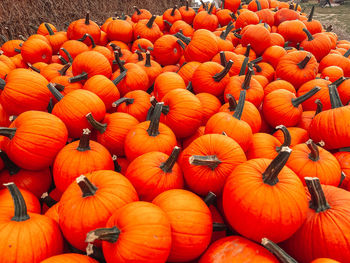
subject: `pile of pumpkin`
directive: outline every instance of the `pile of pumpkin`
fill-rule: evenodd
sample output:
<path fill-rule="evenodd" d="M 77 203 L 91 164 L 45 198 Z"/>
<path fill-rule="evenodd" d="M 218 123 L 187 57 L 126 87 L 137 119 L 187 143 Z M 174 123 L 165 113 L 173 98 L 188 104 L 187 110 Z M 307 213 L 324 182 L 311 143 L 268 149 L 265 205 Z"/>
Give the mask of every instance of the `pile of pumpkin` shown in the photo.
<path fill-rule="evenodd" d="M 66 31 L 59 31 L 50 23 L 42 23 L 35 34 L 25 39 L 3 40 L 0 58 L 0 170 L 0 262 L 201 262 L 350 262 L 350 151 L 350 105 L 350 42 L 337 39 L 337 35 L 324 29 L 319 21 L 312 19 L 314 7 L 309 15 L 302 12 L 299 5 L 273 0 L 252 0 L 248 5 L 236 0 L 226 0 L 220 8 L 211 3 L 203 3 L 197 13 L 187 5 L 168 9 L 159 17 L 136 7 L 132 16 L 111 17 L 101 26 L 90 20 L 89 15 L 71 23 Z"/>

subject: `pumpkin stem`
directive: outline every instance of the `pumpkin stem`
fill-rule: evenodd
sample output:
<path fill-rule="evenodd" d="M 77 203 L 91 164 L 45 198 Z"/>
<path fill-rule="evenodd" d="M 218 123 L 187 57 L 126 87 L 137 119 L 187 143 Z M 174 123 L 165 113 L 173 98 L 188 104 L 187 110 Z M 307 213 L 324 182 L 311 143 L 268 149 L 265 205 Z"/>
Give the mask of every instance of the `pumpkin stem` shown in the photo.
<path fill-rule="evenodd" d="M 95 48 L 96 46 L 96 44 L 93 38 L 90 34 L 87 33 L 84 35 L 85 39 L 81 41 L 84 41 L 86 38 L 87 36 L 89 38 L 91 42 L 92 48 Z"/>
<path fill-rule="evenodd" d="M 310 31 L 305 28 L 303 28 L 303 30 L 306 34 L 308 38 L 308 41 L 310 41 L 314 40 L 314 38 L 310 32 L 308 32 Z"/>
<path fill-rule="evenodd" d="M 226 40 L 227 37 L 230 32 L 233 28 L 233 25 L 231 20 L 230 23 L 227 25 L 225 31 L 224 29 L 220 35 L 220 38 L 224 40 Z"/>
<path fill-rule="evenodd" d="M 60 101 L 64 96 L 56 89 L 52 83 L 49 83 L 47 86 L 50 91 L 57 101 Z"/>
<path fill-rule="evenodd" d="M 114 50 L 114 55 L 116 63 L 117 63 L 118 67 L 119 68 L 121 73 L 127 71 L 127 70 L 120 59 L 121 54 L 120 47 L 119 49 L 117 48 L 115 52 Z"/>
<path fill-rule="evenodd" d="M 245 75 L 246 70 L 249 60 L 249 58 L 247 57 L 245 57 L 242 64 L 239 74 L 239 76 L 241 76 Z"/>
<path fill-rule="evenodd" d="M 191 38 L 185 36 L 179 32 L 178 32 L 175 34 L 173 35 L 178 38 L 184 42 L 184 43 L 188 45 L 190 43 L 191 39 Z"/>
<path fill-rule="evenodd" d="M 318 92 L 321 88 L 316 86 L 317 87 L 315 87 L 308 92 L 296 98 L 293 98 L 291 101 L 291 102 L 294 107 L 298 107 L 299 105 L 305 101 L 310 98 Z"/>
<path fill-rule="evenodd" d="M 110 243 L 115 243 L 118 239 L 121 232 L 118 228 L 114 226 L 115 227 L 109 228 L 102 228 L 96 229 L 87 233 L 86 239 L 85 242 L 87 242 L 91 243 L 97 240 L 106 241 Z"/>
<path fill-rule="evenodd" d="M 306 144 L 308 147 L 310 151 L 309 158 L 311 160 L 316 162 L 317 161 L 320 159 L 319 155 L 319 151 L 317 145 L 311 140 L 313 139 L 309 139 L 306 143 Z"/>
<path fill-rule="evenodd" d="M 336 86 L 334 85 L 329 85 L 328 89 L 329 91 L 330 100 L 332 109 L 336 108 L 343 107 L 343 105 L 339 96 L 339 94 Z"/>
<path fill-rule="evenodd" d="M 0 151 L 0 157 L 2 160 L 6 169 L 8 170 L 10 175 L 14 175 L 18 173 L 21 169 L 21 168 L 16 165 L 16 164 L 12 162 L 6 153 L 1 150 Z"/>
<path fill-rule="evenodd" d="M 177 160 L 181 150 L 180 147 L 176 146 L 175 146 L 171 154 L 165 162 L 160 165 L 160 169 L 166 173 L 171 173 L 172 171 L 172 169 L 175 164 Z"/>
<path fill-rule="evenodd" d="M 126 76 L 127 71 L 122 71 L 118 77 L 112 81 L 114 84 L 114 85 L 118 85 Z"/>
<path fill-rule="evenodd" d="M 3 42 L 4 43 L 8 41 L 9 40 L 5 37 L 7 36 L 1 35 L 0 34 L 0 38 Z"/>
<path fill-rule="evenodd" d="M 59 203 L 51 197 L 47 192 L 46 192 L 42 194 L 40 198 L 44 204 L 45 204 L 50 208 L 57 203 Z"/>
<path fill-rule="evenodd" d="M 144 59 L 144 58 L 141 52 L 139 51 L 141 50 L 136 50 L 135 52 L 138 56 L 138 61 L 143 61 Z"/>
<path fill-rule="evenodd" d="M 162 108 L 162 113 L 165 115 L 167 115 L 169 112 L 170 111 L 169 106 L 165 105 L 163 105 Z M 153 95 L 150 99 L 150 103 L 151 103 L 154 108 L 158 102 L 154 96 Z"/>
<path fill-rule="evenodd" d="M 156 17 L 154 14 L 149 20 L 146 25 L 147 27 L 151 29 L 153 26 L 154 20 L 155 22 Z"/>
<path fill-rule="evenodd" d="M 29 68 L 30 68 L 34 71 L 38 73 L 40 73 L 40 69 L 37 68 L 30 63 L 28 62 L 27 64 Z"/>
<path fill-rule="evenodd" d="M 235 111 L 237 107 L 237 103 L 234 97 L 235 96 L 230 95 L 232 94 L 227 94 L 226 97 L 228 101 L 229 105 L 228 109 L 232 112 L 233 111 Z"/>
<path fill-rule="evenodd" d="M 348 58 L 350 55 L 350 50 L 349 48 L 343 56 Z"/>
<path fill-rule="evenodd" d="M 343 77 L 341 77 L 332 83 L 331 85 L 336 85 L 334 86 L 339 87 L 339 85 L 341 85 L 346 79 L 346 78 L 342 76 Z"/>
<path fill-rule="evenodd" d="M 255 1 L 257 6 L 257 10 L 260 11 L 262 8 L 259 0 L 257 0 Z"/>
<path fill-rule="evenodd" d="M 160 118 L 162 111 L 162 110 L 164 103 L 162 102 L 158 102 L 155 106 L 151 117 L 149 126 L 147 130 L 149 136 L 156 137 L 158 134 L 159 136 L 159 126 Z"/>
<path fill-rule="evenodd" d="M 65 88 L 66 87 L 61 84 L 55 83 L 51 83 L 59 92 L 63 92 Z"/>
<path fill-rule="evenodd" d="M 245 57 L 249 57 L 251 48 L 251 46 L 249 43 L 246 48 L 246 50 L 244 55 Z"/>
<path fill-rule="evenodd" d="M 66 64 L 69 62 L 67 60 L 60 55 L 58 55 L 58 57 L 62 64 Z"/>
<path fill-rule="evenodd" d="M 151 63 L 151 55 L 149 51 L 147 51 L 146 54 L 145 67 L 151 67 L 152 66 Z"/>
<path fill-rule="evenodd" d="M 320 101 L 322 100 L 316 99 L 315 102 L 317 104 L 317 108 L 315 114 L 315 116 L 321 112 L 322 112 L 323 106 L 322 102 Z"/>
<path fill-rule="evenodd" d="M 88 74 L 85 72 L 80 73 L 82 74 L 69 78 L 69 82 L 72 83 L 78 82 L 84 80 L 88 79 Z"/>
<path fill-rule="evenodd" d="M 139 16 L 141 13 L 141 11 L 137 8 L 139 7 L 133 6 L 133 7 Z"/>
<path fill-rule="evenodd" d="M 5 136 L 11 139 L 15 136 L 16 130 L 16 128 L 10 128 L 4 127 L 0 127 L 0 135 Z"/>
<path fill-rule="evenodd" d="M 242 84 L 241 88 L 245 90 L 248 90 L 249 88 L 250 83 L 253 73 L 253 68 L 252 70 L 249 66 L 248 68 L 248 71 Z"/>
<path fill-rule="evenodd" d="M 250 61 L 249 63 L 251 64 L 255 64 L 260 62 L 264 59 L 261 57 L 262 56 L 258 57 L 255 59 Z"/>
<path fill-rule="evenodd" d="M 183 43 L 179 38 L 176 42 L 180 45 L 183 50 L 185 50 L 186 47 L 184 43 Z"/>
<path fill-rule="evenodd" d="M 116 101 L 112 103 L 112 107 L 117 107 L 123 103 L 126 103 L 126 105 L 129 105 L 134 103 L 134 99 L 132 98 L 123 97 L 121 98 Z"/>
<path fill-rule="evenodd" d="M 320 182 L 319 178 L 315 177 L 305 177 L 305 182 L 311 196 L 311 199 L 309 203 L 309 207 L 317 212 L 317 213 L 325 211 L 331 208 L 326 199 Z"/>
<path fill-rule="evenodd" d="M 297 261 L 290 256 L 281 248 L 276 244 L 270 240 L 266 238 L 263 238 L 261 242 L 262 245 L 274 255 L 278 258 L 281 263 L 298 263 Z"/>
<path fill-rule="evenodd" d="M 268 184 L 272 186 L 278 183 L 279 182 L 278 177 L 278 175 L 286 163 L 292 151 L 289 147 L 282 147 L 280 151 L 276 158 L 274 159 L 266 169 L 262 175 L 263 181 L 266 184 Z"/>
<path fill-rule="evenodd" d="M 311 22 L 312 21 L 314 13 L 315 7 L 316 6 L 312 6 L 310 13 L 308 17 L 308 20 L 306 21 Z"/>
<path fill-rule="evenodd" d="M 113 155 L 112 158 L 114 165 L 114 170 L 115 172 L 119 172 L 120 173 L 122 169 L 122 168 L 118 162 L 118 158 L 117 155 Z"/>
<path fill-rule="evenodd" d="M 90 24 L 90 13 L 91 12 L 87 11 L 85 19 L 85 24 L 88 25 Z"/>
<path fill-rule="evenodd" d="M 232 19 L 237 20 L 237 18 L 234 12 L 232 12 L 229 14 Z"/>
<path fill-rule="evenodd" d="M 73 59 L 69 52 L 64 48 L 63 47 L 59 49 L 61 50 L 67 55 L 68 59 L 71 64 L 73 63 Z"/>
<path fill-rule="evenodd" d="M 209 191 L 205 198 L 203 200 L 208 207 L 211 205 L 213 205 L 215 202 L 217 197 L 213 192 Z"/>
<path fill-rule="evenodd" d="M 304 69 L 308 63 L 311 59 L 312 58 L 312 54 L 308 52 L 306 56 L 302 61 L 297 64 L 297 65 L 300 69 Z"/>
<path fill-rule="evenodd" d="M 172 27 L 172 23 L 168 22 L 170 21 L 164 20 L 163 19 L 164 23 L 166 23 L 169 27 L 170 29 Z"/>
<path fill-rule="evenodd" d="M 297 1 L 295 4 L 294 11 L 297 11 L 299 4 Z"/>
<path fill-rule="evenodd" d="M 189 2 L 190 1 L 186 0 L 185 4 L 186 10 L 187 12 L 189 9 Z"/>
<path fill-rule="evenodd" d="M 94 119 L 91 113 L 91 112 L 86 115 L 87 120 L 94 129 L 95 129 L 102 134 L 106 131 L 107 127 L 107 124 L 105 123 L 101 123 Z"/>
<path fill-rule="evenodd" d="M 213 2 L 212 4 L 211 2 L 210 7 L 208 11 L 208 14 L 211 14 L 213 10 L 214 6 Z"/>
<path fill-rule="evenodd" d="M 68 63 L 66 64 L 58 71 L 61 76 L 65 76 L 67 71 L 71 66 L 71 63 Z"/>
<path fill-rule="evenodd" d="M 76 150 L 80 151 L 81 152 L 87 151 L 91 149 L 90 146 L 90 138 L 91 132 L 90 130 L 86 128 L 87 129 L 83 129 L 83 132 L 79 142 L 79 144 Z"/>
<path fill-rule="evenodd" d="M 233 115 L 236 119 L 240 120 L 242 115 L 245 103 L 246 91 L 241 89 L 240 94 L 237 106 Z"/>
<path fill-rule="evenodd" d="M 175 15 L 175 12 L 177 8 L 177 5 L 175 5 L 172 10 L 170 15 L 173 16 Z"/>
<path fill-rule="evenodd" d="M 189 157 L 189 163 L 192 165 L 197 165 L 208 166 L 211 170 L 215 170 L 216 167 L 221 164 L 221 162 L 216 155 L 201 156 L 199 155 L 191 155 L 193 156 Z"/>
<path fill-rule="evenodd" d="M 290 147 L 291 141 L 291 136 L 289 131 L 284 125 L 280 125 L 276 127 L 276 130 L 281 130 L 283 134 L 284 138 L 284 140 L 283 144 L 280 145 L 282 146 L 276 147 L 276 151 L 279 152 L 280 152 L 283 147 Z"/>
<path fill-rule="evenodd" d="M 47 30 L 49 34 L 50 35 L 54 35 L 54 32 L 48 23 L 44 23 L 44 25 Z"/>
<path fill-rule="evenodd" d="M 27 212 L 27 209 L 25 201 L 21 193 L 15 184 L 16 183 L 10 182 L 3 185 L 9 190 L 9 191 L 12 197 L 14 204 L 14 215 L 11 220 L 12 221 L 20 222 L 28 220 L 30 218 Z"/>
<path fill-rule="evenodd" d="M 88 178 L 83 175 L 82 175 L 78 177 L 77 176 L 76 181 L 82 192 L 82 196 L 83 198 L 95 195 L 95 194 L 98 189 L 95 185 L 90 182 Z"/>
<path fill-rule="evenodd" d="M 220 53 L 220 62 L 222 66 L 226 67 L 227 63 L 226 56 L 225 57 L 225 53 L 226 52 L 222 51 Z"/>
<path fill-rule="evenodd" d="M 229 72 L 233 64 L 233 61 L 231 60 L 229 60 L 224 68 L 221 72 L 217 73 L 213 76 L 213 78 L 216 82 L 220 82 Z"/>
<path fill-rule="evenodd" d="M 213 222 L 213 232 L 227 231 L 225 230 L 227 230 L 227 226 L 223 223 L 215 222 Z"/>

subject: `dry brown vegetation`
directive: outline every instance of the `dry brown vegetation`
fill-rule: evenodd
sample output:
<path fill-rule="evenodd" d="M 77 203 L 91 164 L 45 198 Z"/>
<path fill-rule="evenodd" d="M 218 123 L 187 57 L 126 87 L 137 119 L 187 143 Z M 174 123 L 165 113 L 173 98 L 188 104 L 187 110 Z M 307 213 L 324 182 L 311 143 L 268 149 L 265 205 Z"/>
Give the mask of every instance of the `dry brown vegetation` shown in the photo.
<path fill-rule="evenodd" d="M 91 19 L 97 22 L 101 25 L 105 19 L 116 14 L 122 14 L 120 13 L 131 14 L 134 10 L 131 8 L 135 5 L 149 10 L 155 14 L 160 14 L 166 9 L 172 7 L 174 4 L 181 5 L 185 2 L 181 0 L 93 0 L 0 0 L 0 23 L 1 33 L 8 37 L 11 33 L 15 38 L 20 34 L 27 36 L 34 33 L 38 25 L 42 22 L 49 22 L 53 24 L 60 30 L 66 29 L 71 21 L 84 17 L 87 10 L 91 13 Z M 10 33 L 4 28 L 9 27 Z"/>

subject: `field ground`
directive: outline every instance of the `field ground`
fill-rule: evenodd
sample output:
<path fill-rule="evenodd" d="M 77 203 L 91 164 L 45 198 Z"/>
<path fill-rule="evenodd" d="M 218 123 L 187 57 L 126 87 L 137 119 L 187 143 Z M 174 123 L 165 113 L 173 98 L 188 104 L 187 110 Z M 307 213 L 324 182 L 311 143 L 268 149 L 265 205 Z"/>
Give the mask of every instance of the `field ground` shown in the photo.
<path fill-rule="evenodd" d="M 345 1 L 345 5 L 337 5 L 333 7 L 328 7 L 323 8 L 318 5 L 317 1 L 310 1 L 307 3 L 302 3 L 303 10 L 304 10 L 308 13 L 310 10 L 312 5 L 316 5 L 315 13 L 313 18 L 320 20 L 322 24 L 327 26 L 332 25 L 333 27 L 333 31 L 338 35 L 339 39 L 345 39 L 350 40 L 350 1 Z"/>

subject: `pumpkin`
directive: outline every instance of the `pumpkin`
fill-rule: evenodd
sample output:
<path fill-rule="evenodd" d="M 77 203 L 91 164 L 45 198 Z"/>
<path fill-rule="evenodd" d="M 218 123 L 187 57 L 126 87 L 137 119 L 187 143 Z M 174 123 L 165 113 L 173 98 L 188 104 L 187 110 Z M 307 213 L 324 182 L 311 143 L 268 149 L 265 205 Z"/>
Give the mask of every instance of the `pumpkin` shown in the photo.
<path fill-rule="evenodd" d="M 131 52 L 135 52 L 137 50 L 144 52 L 148 50 L 152 50 L 154 46 L 153 47 L 153 43 L 149 40 L 144 38 L 139 38 L 134 41 L 133 42 L 131 48 Z"/>
<path fill-rule="evenodd" d="M 251 241 L 250 240 L 240 236 L 231 236 L 220 239 L 211 245 L 210 246 L 207 251 L 203 254 L 198 262 L 201 263 L 209 263 L 230 262 L 246 260 L 246 262 L 254 262 L 275 263 L 279 262 L 268 250 Z"/>
<path fill-rule="evenodd" d="M 191 7 L 189 7 L 189 2 L 190 1 L 186 0 L 185 5 L 186 6 L 182 6 L 179 8 L 179 12 L 181 13 L 182 20 L 191 25 L 196 14 L 193 8 Z"/>
<path fill-rule="evenodd" d="M 120 19 L 115 19 L 117 20 L 112 20 L 108 25 L 106 31 L 108 39 L 112 41 L 114 40 L 123 41 L 124 43 L 128 43 L 132 42 L 133 38 L 133 29 L 132 25 L 128 22 L 124 20 Z"/>
<path fill-rule="evenodd" d="M 350 146 L 350 139 L 347 132 L 348 128 L 348 122 L 341 121 L 349 114 L 350 106 L 343 106 L 340 99 L 336 86 L 332 85 L 329 88 L 329 92 L 331 103 L 332 108 L 328 110 L 318 113 L 313 119 L 309 128 L 309 133 L 310 137 L 313 141 L 317 143 L 322 141 L 324 144 L 324 148 L 328 150 L 346 147 Z M 343 116 L 340 118 L 336 116 Z"/>
<path fill-rule="evenodd" d="M 144 38 L 154 43 L 158 38 L 162 36 L 162 33 L 157 23 L 154 23 L 156 16 L 151 16 L 150 18 L 146 19 L 139 20 L 133 27 L 134 33 L 134 37 L 135 39 L 140 38 Z"/>
<path fill-rule="evenodd" d="M 202 118 L 201 125 L 205 125 L 211 116 L 218 112 L 221 106 L 221 103 L 219 99 L 213 95 L 209 93 L 199 93 L 195 96 L 199 99 L 202 106 L 201 112 L 202 110 Z"/>
<path fill-rule="evenodd" d="M 325 56 L 320 62 L 319 66 L 319 70 L 321 71 L 325 68 L 329 66 L 337 66 L 343 69 L 344 75 L 346 77 L 350 77 L 350 61 L 348 57 L 349 57 L 350 53 L 350 49 L 343 55 L 337 54 L 333 54 L 331 53 Z"/>
<path fill-rule="evenodd" d="M 116 172 L 104 170 L 99 170 L 88 174 L 79 176 L 66 190 L 61 197 L 60 204 L 58 209 L 59 217 L 59 224 L 64 236 L 72 246 L 83 251 L 86 247 L 85 239 L 88 232 L 100 227 L 104 227 L 113 213 L 127 204 L 138 201 L 138 197 L 134 188 L 127 178 Z"/>
<path fill-rule="evenodd" d="M 99 26 L 94 22 L 90 20 L 90 13 L 88 12 L 87 11 L 85 19 L 81 19 L 74 21 L 68 26 L 67 31 L 67 35 L 69 39 L 71 39 L 76 40 L 81 38 L 87 33 L 92 36 L 92 37 L 96 43 L 98 43 L 100 39 L 101 35 L 101 31 Z M 88 38 L 83 42 L 87 44 L 87 45 L 91 44 L 90 38 L 89 40 Z"/>
<path fill-rule="evenodd" d="M 292 236 L 303 223 L 306 218 L 307 212 L 307 200 L 303 185 L 300 180 L 293 171 L 284 166 L 288 159 L 292 149 L 284 146 L 274 160 L 260 158 L 250 160 L 238 166 L 227 179 L 225 185 L 223 193 L 223 206 L 226 217 L 231 226 L 239 233 L 248 238 L 259 242 L 263 237 L 267 237 L 275 242 L 280 242 Z M 277 222 L 280 222 L 285 227 L 276 229 Z M 269 206 L 271 210 L 264 209 Z M 284 200 L 283 204 L 278 200 Z"/>
<path fill-rule="evenodd" d="M 164 10 L 163 16 L 163 20 L 165 20 L 171 23 L 172 24 L 177 21 L 182 19 L 182 18 L 181 14 L 176 5 L 172 8 L 170 8 L 165 11 Z"/>
<path fill-rule="evenodd" d="M 314 12 L 315 8 L 315 6 L 314 4 L 311 8 L 310 13 L 307 20 L 302 21 L 305 25 L 307 29 L 312 35 L 317 33 L 321 33 L 323 30 L 322 23 L 321 25 L 320 21 L 313 19 Z"/>
<path fill-rule="evenodd" d="M 316 259 L 310 262 L 313 263 L 339 263 L 341 262 L 332 259 L 326 258 L 320 258 Z"/>
<path fill-rule="evenodd" d="M 333 82 L 339 79 L 340 78 L 344 77 L 344 73 L 342 69 L 340 67 L 336 66 L 330 66 L 325 68 L 324 68 L 321 73 L 321 78 L 326 79 L 327 79 L 332 82 Z"/>
<path fill-rule="evenodd" d="M 11 214 L 14 214 L 15 210 L 15 206 L 14 204 L 12 195 L 6 187 L 7 183 L 6 182 L 0 191 L 0 207 L 2 211 L 6 211 Z M 18 190 L 23 197 L 24 202 L 25 201 L 28 212 L 40 214 L 41 210 L 41 206 L 37 197 L 35 196 L 30 192 L 24 189 L 20 188 Z"/>
<path fill-rule="evenodd" d="M 160 118 L 164 104 L 163 102 L 158 102 L 154 108 L 153 113 L 151 116 L 150 121 L 146 121 L 141 123 L 137 125 L 128 132 L 125 139 L 124 144 L 124 149 L 126 157 L 131 161 L 137 157 L 148 152 L 159 151 L 164 153 L 170 155 L 173 149 L 176 145 L 176 139 L 175 135 L 170 128 L 166 125 L 160 122 Z"/>
<path fill-rule="evenodd" d="M 252 25 L 260 23 L 259 22 L 259 18 L 257 14 L 256 13 L 249 10 L 246 11 L 239 14 L 237 18 L 235 23 L 235 27 L 238 28 L 242 28 L 242 29 L 248 25 Z"/>
<path fill-rule="evenodd" d="M 92 45 L 91 45 L 89 50 L 97 52 L 103 55 L 107 58 L 111 65 L 113 62 L 113 56 L 110 51 L 107 47 L 101 45 L 97 45 L 92 37 L 92 36 L 87 33 L 86 33 L 82 39 L 79 40 L 83 40 L 87 38 L 87 37 L 90 38 Z"/>
<path fill-rule="evenodd" d="M 50 81 L 54 78 L 60 76 L 65 76 L 72 77 L 71 65 L 72 64 L 68 63 L 63 66 L 61 64 L 57 63 L 52 63 L 42 68 L 39 73 L 43 76 L 49 81 Z"/>
<path fill-rule="evenodd" d="M 311 97 L 321 89 L 318 87 L 316 87 L 311 90 L 300 97 L 296 97 L 292 92 L 282 89 L 275 90 L 265 96 L 263 104 L 263 113 L 266 121 L 272 126 L 276 126 L 282 124 L 288 127 L 291 126 L 295 126 L 300 120 L 302 112 L 302 107 L 300 104 Z"/>
<path fill-rule="evenodd" d="M 154 57 L 155 61 L 162 65 L 162 66 L 173 65 L 177 64 L 183 53 L 183 43 L 173 35 L 166 35 L 159 37 L 154 43 L 154 47 L 152 53 Z"/>
<path fill-rule="evenodd" d="M 187 37 L 192 37 L 195 30 L 193 29 L 191 25 L 182 20 L 179 20 L 177 21 L 171 25 L 169 33 L 174 34 L 178 33 L 176 32 L 180 32 L 183 34 Z M 166 21 L 166 22 L 170 23 L 167 21 Z"/>
<path fill-rule="evenodd" d="M 214 6 L 214 4 L 211 4 L 210 8 L 206 11 L 205 10 L 198 12 L 193 21 L 193 27 L 195 30 L 202 29 L 206 29 L 210 31 L 215 31 L 217 28 L 219 24 L 218 17 L 214 14 L 212 13 Z"/>
<path fill-rule="evenodd" d="M 63 252 L 63 240 L 57 223 L 49 217 L 34 213 L 28 213 L 27 210 L 26 204 L 21 193 L 14 183 L 10 183 L 6 185 L 10 192 L 14 203 L 15 209 L 14 213 L 5 209 L 0 212 L 1 239 L 4 245 L 1 248 L 2 255 L 7 255 L 2 257 L 2 262 L 27 262 L 29 258 L 31 262 L 40 262 L 45 259 Z M 26 249 L 22 249 L 24 245 Z"/>
<path fill-rule="evenodd" d="M 0 134 L 9 137 L 10 141 L 6 144 L 5 151 L 11 160 L 20 167 L 29 170 L 41 170 L 50 166 L 53 162 L 56 155 L 66 143 L 68 135 L 67 129 L 64 124 L 59 118 L 48 113 L 36 111 L 26 111 L 18 116 L 14 122 L 10 126 L 10 128 L 0 128 Z"/>
<path fill-rule="evenodd" d="M 75 59 L 75 57 L 81 53 L 82 53 L 89 50 L 88 46 L 84 43 L 80 41 L 76 40 L 68 40 L 62 45 L 59 51 L 59 55 L 67 62 L 68 62 L 71 60 Z"/>
<path fill-rule="evenodd" d="M 280 80 L 271 81 L 267 86 L 264 87 L 264 92 L 265 96 L 274 91 L 280 89 L 284 89 L 291 92 L 292 93 L 296 94 L 296 91 L 293 85 L 287 81 L 278 79 Z"/>
<path fill-rule="evenodd" d="M 65 254 L 57 255 L 46 259 L 40 262 L 45 263 L 95 263 L 99 262 L 90 257 L 83 255 L 72 253 L 67 253 Z"/>
<path fill-rule="evenodd" d="M 242 34 L 241 42 L 243 46 L 247 46 L 249 43 L 258 56 L 259 55 L 263 54 L 263 53 L 271 44 L 271 39 L 269 31 L 264 27 L 262 27 L 258 25 L 251 25 L 247 26 Z M 254 1 L 250 2 L 254 4 Z"/>
<path fill-rule="evenodd" d="M 47 27 L 47 32 L 48 30 L 49 34 L 45 36 L 47 38 L 50 45 L 52 49 L 52 54 L 57 54 L 61 46 L 68 40 L 66 32 L 60 31 L 62 32 L 54 32 L 48 23 L 44 23 L 45 27 Z"/>
<path fill-rule="evenodd" d="M 149 51 L 146 52 L 146 58 L 144 63 L 143 61 L 136 63 L 141 66 L 147 74 L 149 81 L 149 85 L 152 86 L 155 80 L 162 72 L 162 68 L 160 64 L 153 60 L 151 60 L 151 56 Z"/>
<path fill-rule="evenodd" d="M 81 89 L 75 90 L 71 92 L 64 96 L 51 84 L 49 84 L 48 87 L 58 101 L 55 105 L 52 111 L 52 114 L 60 118 L 65 124 L 68 130 L 70 138 L 78 138 L 81 134 L 83 129 L 87 128 L 91 129 L 91 125 L 86 121 L 85 115 L 91 112 L 96 120 L 99 121 L 103 119 L 106 113 L 106 109 L 104 104 L 102 100 L 94 93 L 90 91 Z"/>
<path fill-rule="evenodd" d="M 282 22 L 292 20 L 298 20 L 300 17 L 300 15 L 295 11 L 291 9 L 287 8 L 279 8 L 279 9 L 274 15 L 275 25 L 277 26 L 281 24 Z"/>
<path fill-rule="evenodd" d="M 306 177 L 305 181 L 308 188 L 308 200 L 310 201 L 307 214 L 307 218 L 303 224 L 291 238 L 284 242 L 282 246 L 299 261 L 304 262 L 309 262 L 319 257 L 328 257 L 343 262 L 347 260 L 350 256 L 348 237 L 345 232 L 349 227 L 349 222 L 347 219 L 350 212 L 349 203 L 350 193 L 344 190 L 333 186 L 321 185 L 319 178 Z M 317 243 L 310 243 L 310 240 L 317 240 Z M 302 246 L 303 250 L 297 249 Z"/>
<path fill-rule="evenodd" d="M 113 170 L 114 166 L 112 158 L 106 148 L 100 144 L 94 141 L 90 141 L 90 130 L 86 129 L 85 128 L 80 139 L 71 143 L 62 148 L 62 150 L 58 153 L 53 165 L 53 176 L 56 187 L 63 193 L 69 185 L 81 174 L 97 170 Z"/>
<path fill-rule="evenodd" d="M 159 74 L 155 80 L 154 85 L 154 93 L 156 100 L 160 100 L 169 92 L 176 89 L 181 89 L 185 90 L 186 86 L 184 81 L 179 74 L 178 74 L 174 72 L 166 72 Z"/>
<path fill-rule="evenodd" d="M 262 56 L 263 60 L 263 61 L 267 62 L 273 66 L 275 69 L 280 59 L 280 58 L 287 54 L 287 51 L 282 47 L 277 45 L 273 45 L 267 48 L 266 48 Z"/>
<path fill-rule="evenodd" d="M 31 39 L 24 42 L 21 49 L 21 54 L 25 62 L 27 62 L 33 64 L 37 62 L 42 62 L 49 63 L 51 62 L 52 54 L 52 50 L 51 46 L 47 43 L 41 40 L 37 39 Z"/>
<path fill-rule="evenodd" d="M 160 207 L 165 212 L 169 219 L 171 227 L 171 248 L 168 261 L 173 262 L 184 262 L 192 260 L 201 255 L 206 249 L 210 241 L 212 233 L 212 219 L 210 211 L 204 201 L 193 193 L 180 189 L 174 189 L 163 192 L 154 199 L 152 203 Z"/>
<path fill-rule="evenodd" d="M 346 105 L 349 103 L 350 99 L 349 87 L 350 81 L 348 78 L 344 78 L 342 77 L 337 80 L 333 82 L 333 86 L 335 84 L 339 93 L 341 100 L 344 105 Z"/>
<path fill-rule="evenodd" d="M 181 189 L 184 185 L 182 172 L 180 167 L 177 162 L 180 151 L 179 147 L 175 146 L 170 156 L 160 152 L 151 152 L 143 154 L 132 161 L 127 168 L 125 175 L 130 181 L 135 188 L 141 200 L 147 201 L 151 201 L 158 195 L 165 191 L 172 189 Z"/>
<path fill-rule="evenodd" d="M 181 155 L 180 162 L 181 167 L 184 173 L 184 178 L 189 189 L 198 194 L 204 196 L 210 191 L 217 195 L 221 195 L 224 184 L 226 179 L 235 168 L 246 161 L 245 155 L 238 143 L 229 137 L 219 134 L 206 134 L 196 139 L 188 145 Z"/>
<path fill-rule="evenodd" d="M 153 204 L 146 202 L 132 202 L 115 211 L 106 224 L 106 228 L 102 228 L 94 230 L 88 233 L 86 238 L 86 242 L 93 242 L 100 239 L 102 242 L 103 253 L 107 263 L 118 262 L 130 263 L 135 262 L 145 263 L 151 261 L 157 263 L 161 263 L 167 261 L 172 243 L 172 232 L 168 217 L 160 208 Z M 134 253 L 137 249 L 138 253 Z"/>
<path fill-rule="evenodd" d="M 152 15 L 148 10 L 144 9 L 139 9 L 138 7 L 134 6 L 133 7 L 134 10 L 135 8 L 135 12 L 132 14 L 131 18 L 134 23 L 136 23 L 140 20 L 145 19 L 149 19 L 153 16 Z"/>
<path fill-rule="evenodd" d="M 319 33 L 312 35 L 305 27 L 303 30 L 306 34 L 307 35 L 307 39 L 303 40 L 300 44 L 300 48 L 302 48 L 306 51 L 310 52 L 314 55 L 317 60 L 317 61 L 321 61 L 323 57 L 325 57 L 329 53 L 332 48 L 332 44 L 328 36 L 325 35 L 321 33 Z"/>

